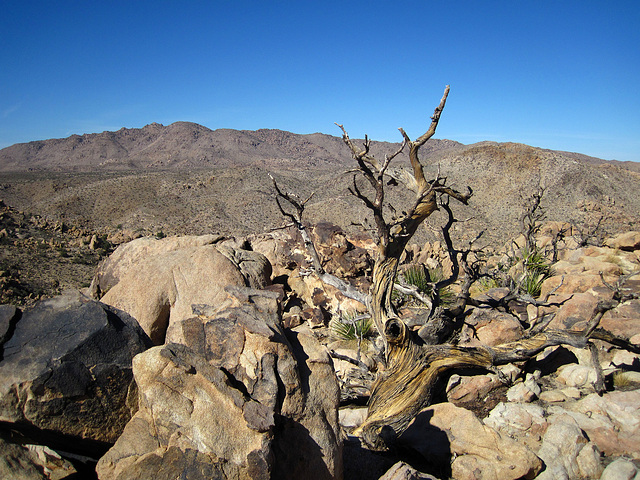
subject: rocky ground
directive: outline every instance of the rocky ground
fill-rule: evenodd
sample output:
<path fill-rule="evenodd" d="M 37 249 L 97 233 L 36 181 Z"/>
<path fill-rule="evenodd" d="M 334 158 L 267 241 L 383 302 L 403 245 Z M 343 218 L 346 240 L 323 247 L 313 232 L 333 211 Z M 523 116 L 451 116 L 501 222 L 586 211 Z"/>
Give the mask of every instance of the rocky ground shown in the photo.
<path fill-rule="evenodd" d="M 0 201 L 0 303 L 21 306 L 31 306 L 38 300 L 54 296 L 69 288 L 81 289 L 89 286 L 98 263 L 112 251 L 112 244 L 103 236 L 88 230 L 71 227 L 60 221 L 51 223 L 39 216 L 26 214 L 10 207 Z"/>
<path fill-rule="evenodd" d="M 467 146 L 447 141 L 430 142 L 423 158 L 427 177 L 446 176 L 454 187 L 475 192 L 468 207 L 453 206 L 458 222 L 451 233 L 457 246 L 485 231 L 472 260 L 482 261 L 484 277 L 471 290 L 476 305 L 467 307 L 450 342 L 467 347 L 494 346 L 520 339 L 534 326 L 550 320 L 549 328 L 580 331 L 596 313 L 600 326 L 625 342 L 593 340 L 594 348 L 550 347 L 529 361 L 500 366 L 492 371 L 452 371 L 443 376 L 431 406 L 420 413 L 392 451 L 376 453 L 364 447 L 355 433 L 367 414 L 366 405 L 372 382 L 384 367 L 379 354 L 380 341 L 364 319 L 356 320 L 365 309 L 308 273 L 309 260 L 296 233 L 283 226 L 269 174 L 273 174 L 282 188 L 306 198 L 313 193 L 305 212 L 325 268 L 365 292 L 369 288 L 375 248 L 366 232 L 368 211 L 348 193 L 353 165 L 340 138 L 275 131 L 210 131 L 194 124 L 181 123 L 18 145 L 1 151 L 0 216 L 0 478 L 185 478 L 430 479 L 632 479 L 640 473 L 640 233 L 637 167 L 516 144 L 485 142 Z M 540 186 L 544 191 L 537 243 L 548 267 L 530 296 L 512 297 L 526 279 L 521 249 L 509 240 L 521 232 L 523 207 Z M 411 264 L 425 265 L 432 275 L 447 274 L 451 265 L 438 232 L 443 219 L 440 211 L 416 234 L 403 259 L 402 280 Z M 426 310 L 411 297 L 394 296 L 405 324 L 419 329 Z M 386 199 L 392 205 L 412 204 L 403 186 L 389 182 Z M 374 144 L 375 155 L 395 150 L 395 144 Z M 386 219 L 403 215 L 402 209 L 384 205 Z"/>
<path fill-rule="evenodd" d="M 338 327 L 364 309 L 310 275 L 302 275 L 309 261 L 294 232 L 284 230 L 241 238 L 225 238 L 218 235 L 137 238 L 109 254 L 118 238 L 51 224 L 2 206 L 3 262 L 52 263 L 67 269 L 58 285 L 39 283 L 26 268 L 7 268 L 2 278 L 6 305 L 0 307 L 0 402 L 2 473 L 8 478 L 84 478 L 96 471 L 99 479 L 172 478 L 186 472 L 189 478 L 375 478 L 478 479 L 632 478 L 640 472 L 640 355 L 595 339 L 596 356 L 586 348 L 551 347 L 529 361 L 505 365 L 494 371 L 454 371 L 445 376 L 432 406 L 422 412 L 402 436 L 396 451 L 379 453 L 364 449 L 352 431 L 365 419 L 368 390 L 379 366 L 375 334 L 364 326 L 356 335 Z M 534 323 L 553 318 L 549 328 L 581 330 L 599 307 L 606 304 L 599 326 L 638 347 L 640 337 L 640 232 L 627 232 L 594 245 L 580 246 L 582 239 L 566 227 L 548 223 L 538 236 L 539 246 L 549 246 L 557 230 L 566 231 L 551 272 L 539 291 L 540 306 L 512 299 L 500 308 L 468 307 L 456 341 L 461 346 L 497 345 L 520 339 Z M 327 269 L 366 291 L 371 271 L 373 244 L 366 236 L 353 237 L 326 223 L 311 230 Z M 439 243 L 430 242 L 409 247 L 405 262 L 447 269 L 446 255 Z M 499 303 L 510 291 L 494 282 L 476 286 L 473 297 Z M 422 309 L 413 301 L 399 298 L 403 318 L 409 325 L 419 325 Z M 77 294 L 43 300 L 64 288 L 76 286 L 103 302 Z M 510 252 L 496 247 L 485 257 L 488 266 L 497 266 Z M 605 391 L 599 395 L 594 388 L 599 371 L 604 377 Z M 506 273 L 518 275 L 516 264 Z"/>

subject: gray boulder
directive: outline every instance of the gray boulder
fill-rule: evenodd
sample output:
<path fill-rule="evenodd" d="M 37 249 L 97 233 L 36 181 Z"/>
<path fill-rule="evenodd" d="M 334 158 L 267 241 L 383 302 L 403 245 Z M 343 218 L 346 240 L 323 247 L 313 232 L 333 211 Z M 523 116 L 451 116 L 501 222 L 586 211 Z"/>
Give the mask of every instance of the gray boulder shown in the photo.
<path fill-rule="evenodd" d="M 2 345 L 4 354 L 0 364 L 0 421 L 12 423 L 12 429 L 24 429 L 37 440 L 46 436 L 48 441 L 65 443 L 64 447 L 72 451 L 82 443 L 72 439 L 83 439 L 100 444 L 115 442 L 136 408 L 135 386 L 132 382 L 131 362 L 133 357 L 151 346 L 150 340 L 135 321 L 125 313 L 85 297 L 76 291 L 40 302 L 32 309 L 24 312 L 10 338 Z"/>

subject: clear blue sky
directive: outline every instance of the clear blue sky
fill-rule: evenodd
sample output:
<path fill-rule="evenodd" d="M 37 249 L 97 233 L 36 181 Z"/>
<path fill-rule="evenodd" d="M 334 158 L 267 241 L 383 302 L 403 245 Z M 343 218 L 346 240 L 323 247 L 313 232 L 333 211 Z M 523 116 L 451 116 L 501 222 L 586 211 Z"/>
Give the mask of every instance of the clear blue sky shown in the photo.
<path fill-rule="evenodd" d="M 152 122 L 194 121 L 210 128 L 244 129 L 277 128 L 298 133 L 340 133 L 334 122 L 343 123 L 353 137 L 369 134 L 372 139 L 401 141 L 397 128 L 402 127 L 414 138 L 423 133 L 447 83 L 452 90 L 436 136 L 468 143 L 484 140 L 520 142 L 540 147 L 580 152 L 606 159 L 640 161 L 640 0 L 391 1 L 296 1 L 130 1 L 60 1 L 0 0 L 0 147 L 26 141 L 144 126 Z"/>

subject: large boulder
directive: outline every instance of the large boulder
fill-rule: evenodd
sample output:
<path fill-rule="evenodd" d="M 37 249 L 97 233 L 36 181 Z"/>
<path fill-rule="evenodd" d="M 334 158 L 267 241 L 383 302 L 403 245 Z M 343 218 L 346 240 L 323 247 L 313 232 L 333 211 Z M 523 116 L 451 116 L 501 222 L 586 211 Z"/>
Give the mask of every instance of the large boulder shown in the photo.
<path fill-rule="evenodd" d="M 553 480 L 561 478 L 573 479 L 594 478 L 599 478 L 603 470 L 600 460 L 600 452 L 571 418 L 567 417 L 550 425 L 546 431 L 540 448 L 537 453 L 545 463 L 545 470 L 538 476 L 536 480 Z"/>
<path fill-rule="evenodd" d="M 550 417 L 549 422 L 553 423 L 555 415 L 563 417 L 567 415 L 574 419 L 579 427 L 587 434 L 589 439 L 597 446 L 600 451 L 609 456 L 625 455 L 640 460 L 640 389 L 631 391 L 618 391 L 608 392 L 601 396 L 594 393 L 576 401 L 563 406 L 550 406 L 548 410 Z"/>
<path fill-rule="evenodd" d="M 113 443 L 121 433 L 136 407 L 135 385 L 132 381 L 132 357 L 152 346 L 150 340 L 135 321 L 127 314 L 83 296 L 78 292 L 70 292 L 65 295 L 40 302 L 32 309 L 23 313 L 10 337 L 3 345 L 3 356 L 0 362 L 0 422 L 10 422 L 15 430 L 25 429 L 36 441 L 43 439 L 64 444 L 71 452 L 83 443 L 73 439 L 84 439 L 93 444 Z"/>
<path fill-rule="evenodd" d="M 153 348 L 134 359 L 134 375 L 139 388 L 140 408 L 114 446 L 98 463 L 97 471 L 101 480 L 140 478 L 174 478 L 188 470 L 188 478 L 292 478 L 319 479 L 342 478 L 342 446 L 338 422 L 339 390 L 329 355 L 310 334 L 302 332 L 286 332 L 280 327 L 279 292 L 227 288 L 233 293 L 229 308 L 208 315 L 205 307 L 201 307 L 201 315 L 179 321 L 172 335 L 182 341 Z"/>
<path fill-rule="evenodd" d="M 127 312 L 136 319 L 155 344 L 164 344 L 167 329 L 170 324 L 192 316 L 192 304 L 216 305 L 226 299 L 225 287 L 229 285 L 263 288 L 270 282 L 271 267 L 267 259 L 261 254 L 243 249 L 231 242 L 221 243 L 221 238 L 213 235 L 200 236 L 174 237 L 161 239 L 141 238 L 120 246 L 100 268 L 93 282 L 93 290 L 104 294 L 101 301 Z"/>

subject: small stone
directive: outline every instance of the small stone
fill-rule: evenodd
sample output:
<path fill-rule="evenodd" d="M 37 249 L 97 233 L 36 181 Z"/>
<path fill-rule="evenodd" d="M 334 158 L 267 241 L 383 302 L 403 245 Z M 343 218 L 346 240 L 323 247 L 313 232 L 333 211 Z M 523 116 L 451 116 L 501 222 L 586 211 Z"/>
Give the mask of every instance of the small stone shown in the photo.
<path fill-rule="evenodd" d="M 596 373 L 594 369 L 583 365 L 570 364 L 562 367 L 558 370 L 557 380 L 562 383 L 570 387 L 582 387 L 593 384 L 596 379 Z"/>
<path fill-rule="evenodd" d="M 339 418 L 339 423 L 344 427 L 356 427 L 363 423 L 367 415 L 368 409 L 367 407 L 361 407 L 359 408 L 343 408 L 338 410 Z"/>
<path fill-rule="evenodd" d="M 540 400 L 549 403 L 553 403 L 564 402 L 568 400 L 568 398 L 561 390 L 555 389 L 554 390 L 550 390 L 542 392 L 539 397 Z"/>
<path fill-rule="evenodd" d="M 523 382 L 517 383 L 510 388 L 507 392 L 507 400 L 514 402 L 522 402 L 526 403 L 530 402 L 539 396 L 541 392 L 539 385 L 536 382 L 533 376 L 527 374 L 527 379 Z"/>
<path fill-rule="evenodd" d="M 638 470 L 630 460 L 623 458 L 618 458 L 606 467 L 602 473 L 600 480 L 633 480 L 638 472 Z"/>

